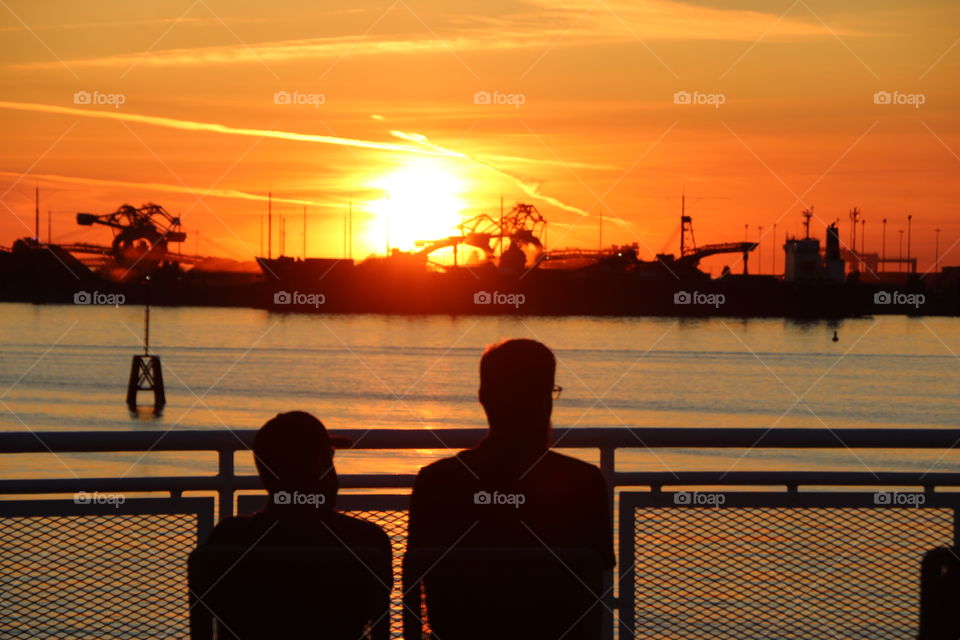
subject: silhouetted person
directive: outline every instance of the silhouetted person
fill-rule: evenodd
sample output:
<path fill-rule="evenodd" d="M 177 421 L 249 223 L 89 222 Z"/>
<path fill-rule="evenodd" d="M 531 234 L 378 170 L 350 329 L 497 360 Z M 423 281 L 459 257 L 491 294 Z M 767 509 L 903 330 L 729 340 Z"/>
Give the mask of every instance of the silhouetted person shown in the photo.
<path fill-rule="evenodd" d="M 529 339 L 514 339 L 487 346 L 481 358 L 479 400 L 488 418 L 489 435 L 476 447 L 421 468 L 416 480 L 411 501 L 408 548 L 413 554 L 425 549 L 506 548 L 526 548 L 536 550 L 570 548 L 591 550 L 596 558 L 597 573 L 615 566 L 607 486 L 597 466 L 549 450 L 556 363 L 554 355 L 545 345 Z M 551 591 L 552 586 L 545 574 L 539 585 L 535 576 L 523 588 L 527 597 Z M 489 592 L 508 594 L 510 585 L 495 582 L 480 588 Z M 430 571 L 424 578 L 428 607 L 431 607 Z M 478 589 L 472 576 L 463 576 L 463 586 Z M 430 620 L 438 637 L 447 640 L 447 635 Z M 497 633 L 502 637 L 511 637 L 502 626 Z M 550 637 L 534 633 L 523 637 Z M 472 637 L 470 633 L 459 632 L 460 637 Z M 477 623 L 486 621 L 481 611 Z"/>
<path fill-rule="evenodd" d="M 323 547 L 339 554 L 357 558 L 356 570 L 362 573 L 360 578 L 373 578 L 369 599 L 359 609 L 368 612 L 363 621 L 380 622 L 375 637 L 386 637 L 389 627 L 389 597 L 393 582 L 390 541 L 385 532 L 375 524 L 336 512 L 335 506 L 339 483 L 333 461 L 335 445 L 349 444 L 349 440 L 329 437 L 322 423 L 308 412 L 295 411 L 279 414 L 265 424 L 256 435 L 253 451 L 259 475 L 270 496 L 265 509 L 251 516 L 226 518 L 215 527 L 205 544 L 206 548 L 241 547 L 251 550 L 284 547 Z M 315 637 L 345 637 L 324 634 L 326 629 L 335 628 L 342 634 L 359 639 L 364 622 L 356 629 L 344 629 L 342 621 L 315 617 Z M 310 589 L 313 576 L 292 574 L 284 577 L 306 592 Z M 362 564 L 356 552 L 361 549 L 376 550 L 373 567 L 364 555 Z M 269 597 L 270 584 L 248 584 L 249 590 L 260 590 Z M 263 612 L 268 617 L 282 616 L 283 612 Z M 238 636 L 245 637 L 241 630 L 235 630 Z M 348 577 L 355 582 L 358 576 L 353 575 Z M 322 576 L 328 582 L 331 576 Z"/>

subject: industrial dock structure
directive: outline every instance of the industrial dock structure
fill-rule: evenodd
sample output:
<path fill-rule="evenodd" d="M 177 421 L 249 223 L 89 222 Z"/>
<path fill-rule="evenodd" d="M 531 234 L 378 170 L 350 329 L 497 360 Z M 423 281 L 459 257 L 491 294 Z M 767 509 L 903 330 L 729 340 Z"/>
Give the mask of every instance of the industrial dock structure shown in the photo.
<path fill-rule="evenodd" d="M 109 214 L 78 213 L 77 224 L 110 228 L 114 239 L 108 244 L 44 244 L 37 236 L 18 239 L 10 249 L 0 249 L 0 299 L 7 301 L 90 304 L 98 301 L 91 293 L 119 296 L 127 303 L 261 307 L 278 311 L 337 313 L 615 315 L 842 317 L 889 313 L 960 315 L 960 269 L 946 266 L 936 273 L 917 274 L 916 258 L 908 255 L 886 256 L 885 231 L 882 254 L 863 251 L 863 221 L 857 208 L 850 211 L 851 242 L 843 243 L 838 220 L 826 225 L 823 245 L 811 230 L 812 210 L 802 211 L 804 235 L 783 240 L 783 275 L 751 275 L 750 259 L 760 242 L 725 242 L 698 246 L 682 198 L 679 254 L 662 253 L 643 260 L 637 244 L 589 249 L 548 249 L 545 245 L 547 220 L 533 204 L 520 203 L 497 217 L 484 214 L 463 221 L 450 236 L 420 240 L 412 251 L 394 250 L 356 262 L 348 258 L 315 258 L 303 257 L 272 256 L 272 219 L 268 252 L 247 264 L 173 251 L 188 239 L 178 218 L 152 202 L 138 208 L 125 204 Z M 715 279 L 700 269 L 701 260 L 726 253 L 735 260 Z M 441 250 L 452 256 L 452 265 L 432 259 Z M 878 270 L 894 264 L 897 272 Z M 857 247 L 857 228 L 861 230 L 860 251 Z"/>

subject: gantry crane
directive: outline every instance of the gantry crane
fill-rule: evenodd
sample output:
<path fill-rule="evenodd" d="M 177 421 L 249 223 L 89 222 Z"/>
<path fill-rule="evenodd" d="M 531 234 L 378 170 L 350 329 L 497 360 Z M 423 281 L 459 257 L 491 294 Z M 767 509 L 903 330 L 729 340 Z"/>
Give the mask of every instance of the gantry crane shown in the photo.
<path fill-rule="evenodd" d="M 748 273 L 748 266 L 749 253 L 757 248 L 758 243 L 750 242 L 731 242 L 710 244 L 697 247 L 695 242 L 693 230 L 692 217 L 681 212 L 681 228 L 680 241 L 681 257 L 675 262 L 688 267 L 696 268 L 702 259 L 714 255 L 728 253 L 742 253 L 744 274 Z"/>
<path fill-rule="evenodd" d="M 170 214 L 158 204 L 148 203 L 137 209 L 126 203 L 113 213 L 100 215 L 88 213 L 77 213 L 77 223 L 82 226 L 103 225 L 111 228 L 115 234 L 109 253 L 120 266 L 130 269 L 135 267 L 139 271 L 150 271 L 168 258 L 168 243 L 186 241 L 186 233 L 180 230 L 180 219 Z M 87 250 L 93 245 L 78 245 L 77 249 L 82 251 Z"/>
<path fill-rule="evenodd" d="M 509 240 L 509 247 L 500 253 L 503 255 L 512 250 L 524 252 L 528 248 L 532 248 L 535 254 L 533 260 L 536 261 L 543 252 L 543 247 L 540 237 L 546 225 L 546 220 L 533 204 L 518 203 L 509 213 L 504 215 L 498 221 L 485 213 L 466 220 L 457 227 L 459 234 L 436 240 L 418 242 L 419 248 L 416 254 L 425 258 L 431 253 L 444 247 L 455 247 L 462 244 L 474 247 L 483 251 L 487 261 L 492 261 L 495 251 L 493 244 L 495 240 Z"/>

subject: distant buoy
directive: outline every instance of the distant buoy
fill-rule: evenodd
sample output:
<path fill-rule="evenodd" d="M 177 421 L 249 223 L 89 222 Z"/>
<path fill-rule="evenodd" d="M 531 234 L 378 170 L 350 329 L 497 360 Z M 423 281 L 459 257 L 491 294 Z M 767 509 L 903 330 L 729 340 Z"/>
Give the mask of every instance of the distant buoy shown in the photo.
<path fill-rule="evenodd" d="M 152 391 L 154 398 L 153 409 L 155 415 L 159 415 L 166 403 L 164 384 L 162 374 L 162 365 L 158 356 L 150 353 L 150 306 L 149 295 L 150 277 L 147 275 L 147 297 L 144 308 L 144 355 L 133 355 L 128 383 L 126 402 L 130 411 L 136 414 L 138 410 L 137 399 L 138 391 Z"/>
<path fill-rule="evenodd" d="M 839 340 L 838 335 L 836 329 L 833 334 L 832 341 L 834 342 L 838 342 Z"/>
<path fill-rule="evenodd" d="M 133 355 L 128 383 L 126 403 L 131 412 L 137 412 L 137 397 L 139 391 L 152 391 L 154 396 L 154 412 L 158 413 L 166 404 L 161 362 L 157 355 Z"/>

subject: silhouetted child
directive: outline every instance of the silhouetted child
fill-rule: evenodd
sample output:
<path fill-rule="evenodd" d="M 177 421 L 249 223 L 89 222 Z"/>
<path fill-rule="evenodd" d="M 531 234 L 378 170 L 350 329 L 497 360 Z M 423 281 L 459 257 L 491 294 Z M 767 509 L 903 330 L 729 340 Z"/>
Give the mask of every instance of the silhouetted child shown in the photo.
<path fill-rule="evenodd" d="M 322 423 L 308 412 L 295 411 L 279 414 L 265 424 L 256 435 L 253 451 L 259 475 L 270 496 L 266 508 L 251 516 L 226 518 L 215 527 L 206 543 L 206 547 L 241 547 L 249 549 L 287 547 L 326 547 L 342 555 L 344 550 L 357 558 L 357 570 L 365 573 L 359 577 L 374 578 L 370 601 L 360 608 L 370 612 L 365 621 L 380 623 L 379 637 L 384 637 L 389 623 L 389 597 L 393 582 L 390 541 L 385 532 L 375 524 L 334 511 L 339 484 L 333 461 L 335 446 L 350 445 L 349 440 L 330 437 Z M 290 575 L 289 580 L 308 591 L 312 581 L 310 575 Z M 376 550 L 374 565 L 370 567 L 365 555 L 362 567 L 358 553 L 361 549 Z M 315 618 L 318 637 L 333 637 L 321 633 L 335 621 Z M 249 584 L 249 590 L 269 589 L 270 584 Z M 354 639 L 361 636 L 362 626 L 352 631 Z M 329 583 L 331 576 L 322 576 Z M 241 639 L 245 635 L 237 630 Z M 357 576 L 349 576 L 355 582 Z"/>

